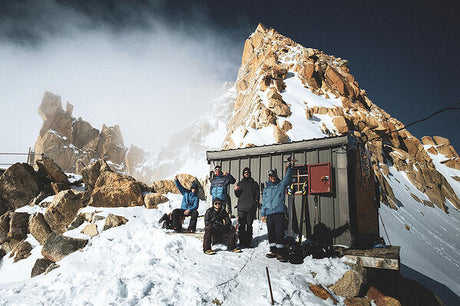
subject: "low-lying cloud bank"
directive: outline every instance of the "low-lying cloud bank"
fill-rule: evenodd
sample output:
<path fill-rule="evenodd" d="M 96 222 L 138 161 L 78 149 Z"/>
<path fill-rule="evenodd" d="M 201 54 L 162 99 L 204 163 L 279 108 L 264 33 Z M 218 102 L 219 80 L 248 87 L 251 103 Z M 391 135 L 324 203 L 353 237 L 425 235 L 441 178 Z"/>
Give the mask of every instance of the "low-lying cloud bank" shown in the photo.
<path fill-rule="evenodd" d="M 71 4 L 62 4 L 57 1 L 42 1 L 40 5 L 32 3 L 10 4 L 2 11 L 0 25 L 0 68 L 5 75 L 0 80 L 1 129 L 10 133 L 0 140 L 1 151 L 24 151 L 35 142 L 42 121 L 36 112 L 45 90 L 62 96 L 63 100 L 74 104 L 74 116 L 81 116 L 99 130 L 103 124 L 119 124 L 127 146 L 133 144 L 149 149 L 156 149 L 163 145 L 174 132 L 182 129 L 210 108 L 210 101 L 218 96 L 224 82 L 235 80 L 242 48 L 242 42 L 235 43 L 230 34 L 213 27 L 206 21 L 206 12 L 197 7 L 191 8 L 186 12 L 171 12 L 166 4 L 158 1 L 136 2 L 129 6 L 104 1 L 98 6 Z M 18 13 L 22 13 L 25 18 L 14 18 Z M 103 6 L 110 3 L 113 7 Z"/>

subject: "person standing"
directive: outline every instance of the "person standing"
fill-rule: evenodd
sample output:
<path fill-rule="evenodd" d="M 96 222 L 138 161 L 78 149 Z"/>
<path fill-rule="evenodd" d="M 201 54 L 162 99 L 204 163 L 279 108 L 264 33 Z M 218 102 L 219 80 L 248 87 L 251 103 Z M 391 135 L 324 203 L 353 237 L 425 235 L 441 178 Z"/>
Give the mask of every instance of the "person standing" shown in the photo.
<path fill-rule="evenodd" d="M 236 236 L 235 229 L 232 225 L 231 220 L 228 214 L 225 210 L 222 205 L 224 201 L 218 198 L 214 198 L 212 205 L 212 207 L 208 208 L 205 214 L 205 232 L 203 240 L 203 252 L 208 255 L 216 254 L 211 248 L 212 241 L 224 239 L 227 244 L 227 250 L 237 253 L 242 251 L 236 247 Z"/>
<path fill-rule="evenodd" d="M 238 217 L 238 235 L 241 248 L 242 247 L 250 247 L 253 236 L 253 230 L 252 226 L 256 211 L 259 204 L 260 197 L 259 184 L 252 178 L 250 169 L 247 167 L 243 169 L 243 177 L 234 188 L 235 195 L 238 199 L 237 207 Z"/>
<path fill-rule="evenodd" d="M 263 191 L 263 198 L 261 211 L 262 221 L 267 223 L 268 236 L 270 249 L 270 253 L 265 255 L 269 258 L 277 258 L 281 261 L 284 262 L 288 261 L 288 252 L 284 245 L 285 215 L 287 210 L 285 204 L 285 191 L 291 181 L 294 161 L 289 161 L 288 169 L 282 181 L 278 177 L 276 169 L 272 169 L 268 171 L 268 181 L 266 181 L 264 190 Z"/>
<path fill-rule="evenodd" d="M 222 173 L 222 168 L 218 164 L 214 169 L 214 173 L 215 175 L 211 182 L 210 193 L 213 200 L 217 198 L 221 200 L 225 209 L 225 204 L 228 204 L 227 210 L 230 215 L 231 213 L 231 208 L 229 199 L 228 194 L 228 185 L 233 184 L 237 181 L 232 175 L 227 172 Z"/>
<path fill-rule="evenodd" d="M 176 186 L 180 192 L 183 196 L 181 205 L 181 209 L 174 209 L 171 215 L 173 229 L 177 232 L 181 232 L 182 230 L 181 217 L 185 217 L 190 216 L 191 218 L 187 232 L 192 233 L 196 231 L 196 229 L 198 214 L 199 198 L 197 194 L 198 192 L 198 185 L 196 182 L 192 183 L 190 191 L 183 187 L 179 181 L 177 174 L 174 179 Z"/>

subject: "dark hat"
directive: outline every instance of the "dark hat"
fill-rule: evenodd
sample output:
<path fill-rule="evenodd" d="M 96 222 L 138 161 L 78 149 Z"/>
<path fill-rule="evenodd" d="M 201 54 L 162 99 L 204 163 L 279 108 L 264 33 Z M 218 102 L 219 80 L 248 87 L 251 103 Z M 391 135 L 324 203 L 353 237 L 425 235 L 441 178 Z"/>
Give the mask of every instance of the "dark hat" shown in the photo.
<path fill-rule="evenodd" d="M 198 190 L 199 189 L 199 185 L 195 182 L 193 182 L 190 189 L 193 189 Z"/>
<path fill-rule="evenodd" d="M 214 170 L 221 169 L 223 168 L 219 165 L 216 165 L 214 169 Z"/>
<path fill-rule="evenodd" d="M 268 170 L 268 176 L 277 176 L 277 170 L 275 169 L 272 169 Z"/>
<path fill-rule="evenodd" d="M 250 173 L 248 174 L 251 175 L 251 171 L 250 171 L 249 167 L 245 167 L 243 170 L 243 174 L 246 172 Z"/>
<path fill-rule="evenodd" d="M 220 203 L 222 205 L 223 202 L 224 201 L 219 198 L 214 198 L 212 201 L 213 206 L 215 203 Z"/>

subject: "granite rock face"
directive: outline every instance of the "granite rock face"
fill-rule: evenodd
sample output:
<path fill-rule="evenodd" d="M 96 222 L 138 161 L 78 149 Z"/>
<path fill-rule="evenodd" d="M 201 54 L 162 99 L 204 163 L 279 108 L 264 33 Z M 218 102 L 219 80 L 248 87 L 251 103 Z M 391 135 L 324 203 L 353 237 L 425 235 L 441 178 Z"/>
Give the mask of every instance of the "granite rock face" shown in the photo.
<path fill-rule="evenodd" d="M 280 143 L 303 140 L 296 132 L 302 124 L 315 130 L 316 138 L 335 136 L 351 133 L 367 144 L 370 152 L 373 169 L 382 188 L 381 201 L 396 210 L 398 202 L 389 183 L 388 166 L 394 166 L 399 171 L 406 173 L 411 183 L 428 197 L 431 206 L 437 206 L 445 211 L 447 200 L 460 210 L 460 200 L 447 179 L 436 170 L 430 154 L 444 155 L 443 165 L 460 171 L 460 158 L 448 139 L 436 136 L 422 138 L 423 144 L 405 129 L 403 124 L 373 103 L 369 98 L 366 91 L 360 87 L 348 67 L 348 61 L 312 48 L 305 48 L 274 30 L 259 24 L 255 31 L 245 42 L 241 65 L 235 86 L 237 94 L 235 99 L 233 115 L 227 127 L 227 133 L 222 149 L 230 149 L 247 147 L 253 145 L 252 141 L 258 138 L 251 134 L 263 129 L 268 136 L 271 130 L 273 135 L 271 142 L 266 139 L 264 144 Z M 304 102 L 296 101 L 301 96 L 292 97 L 292 87 L 296 93 L 302 92 Z M 286 119 L 291 125 L 289 129 L 285 129 Z"/>

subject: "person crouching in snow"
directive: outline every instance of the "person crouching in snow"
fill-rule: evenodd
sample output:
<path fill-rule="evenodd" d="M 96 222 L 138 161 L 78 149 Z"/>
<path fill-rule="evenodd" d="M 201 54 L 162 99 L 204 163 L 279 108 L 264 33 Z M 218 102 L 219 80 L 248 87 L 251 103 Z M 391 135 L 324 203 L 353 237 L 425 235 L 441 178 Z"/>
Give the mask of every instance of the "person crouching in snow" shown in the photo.
<path fill-rule="evenodd" d="M 285 199 L 285 191 L 291 182 L 293 162 L 290 162 L 285 176 L 282 181 L 278 177 L 276 169 L 268 171 L 268 181 L 266 181 L 264 190 L 263 191 L 263 196 L 261 212 L 262 219 L 267 225 L 269 245 L 270 245 L 270 253 L 266 254 L 266 257 L 271 258 L 279 258 L 277 259 L 283 262 L 288 261 L 288 257 L 287 250 L 284 245 L 285 217 L 286 212 Z"/>
<path fill-rule="evenodd" d="M 198 185 L 196 182 L 192 183 L 190 190 L 184 188 L 180 183 L 177 174 L 174 179 L 176 186 L 180 192 L 183 196 L 181 205 L 181 209 L 174 209 L 171 215 L 173 229 L 177 232 L 181 232 L 182 230 L 181 218 L 183 217 L 190 216 L 191 218 L 188 228 L 187 232 L 192 233 L 196 231 L 196 227 L 198 215 L 199 198 L 197 194 L 198 194 Z"/>
<path fill-rule="evenodd" d="M 242 251 L 236 247 L 236 234 L 235 229 L 232 225 L 231 220 L 228 214 L 222 206 L 224 201 L 218 198 L 214 198 L 212 202 L 212 207 L 208 208 L 205 214 L 205 232 L 203 242 L 203 250 L 205 254 L 211 255 L 216 253 L 211 248 L 212 240 L 218 240 L 225 239 L 227 243 L 227 250 L 238 253 Z"/>

